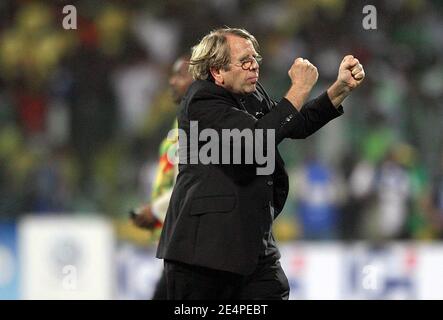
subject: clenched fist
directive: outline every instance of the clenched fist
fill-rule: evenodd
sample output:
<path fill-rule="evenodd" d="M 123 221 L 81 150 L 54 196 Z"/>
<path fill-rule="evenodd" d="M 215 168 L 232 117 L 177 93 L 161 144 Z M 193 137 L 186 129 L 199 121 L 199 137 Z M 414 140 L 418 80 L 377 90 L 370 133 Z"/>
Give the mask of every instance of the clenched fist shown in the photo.
<path fill-rule="evenodd" d="M 291 78 L 292 84 L 289 90 L 285 96 L 286 100 L 287 98 L 297 110 L 301 109 L 305 101 L 309 95 L 318 78 L 318 72 L 316 67 L 307 60 L 301 58 L 297 58 L 293 64 L 288 72 L 289 77 Z"/>
<path fill-rule="evenodd" d="M 136 214 L 132 216 L 133 223 L 138 227 L 141 228 L 145 229 L 152 230 L 161 225 L 161 223 L 159 219 L 155 216 L 150 205 L 145 205 L 135 210 Z"/>
<path fill-rule="evenodd" d="M 297 58 L 293 64 L 288 72 L 288 74 L 291 79 L 292 85 L 302 92 L 310 92 L 317 81 L 318 77 L 318 72 L 316 67 L 306 59 L 301 58 Z"/>
<path fill-rule="evenodd" d="M 362 65 L 360 64 L 358 59 L 351 55 L 345 56 L 340 65 L 338 75 L 337 81 L 342 85 L 346 87 L 350 91 L 351 91 L 360 85 L 363 81 L 365 77 L 365 72 Z"/>

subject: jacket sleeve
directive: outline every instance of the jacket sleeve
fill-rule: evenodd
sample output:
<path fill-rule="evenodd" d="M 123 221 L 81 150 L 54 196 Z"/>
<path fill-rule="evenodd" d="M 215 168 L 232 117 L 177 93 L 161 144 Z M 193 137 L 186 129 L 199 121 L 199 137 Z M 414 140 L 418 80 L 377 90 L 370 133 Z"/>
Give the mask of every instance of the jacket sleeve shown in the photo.
<path fill-rule="evenodd" d="M 212 128 L 217 130 L 224 129 L 237 129 L 242 130 L 248 128 L 252 130 L 261 129 L 275 129 L 275 142 L 277 146 L 284 138 L 303 139 L 309 136 L 333 119 L 343 114 L 343 110 L 342 106 L 335 108 L 332 104 L 326 92 L 305 104 L 299 112 L 293 106 L 285 97 L 279 103 L 272 102 L 273 106 L 269 112 L 261 118 L 257 120 L 245 111 L 238 109 L 229 99 L 212 92 L 201 91 L 196 93 L 189 105 L 188 114 L 190 120 L 199 121 L 199 128 Z"/>
<path fill-rule="evenodd" d="M 285 125 L 287 119 L 292 119 L 298 113 L 288 100 L 283 99 L 272 108 L 271 111 L 258 120 L 245 111 L 240 109 L 228 98 L 210 91 L 200 91 L 195 94 L 188 106 L 188 116 L 190 121 L 198 121 L 199 129 L 211 128 L 220 132 L 223 129 L 238 129 L 241 131 L 245 129 L 250 129 L 254 134 L 257 129 L 271 129 L 275 130 L 275 144 L 278 145 L 284 138 L 288 137 L 289 129 Z"/>
<path fill-rule="evenodd" d="M 303 139 L 311 135 L 333 119 L 343 114 L 343 108 L 341 105 L 337 108 L 332 104 L 326 92 L 325 92 L 316 98 L 309 101 L 305 104 L 299 112 L 295 110 L 292 117 L 286 118 L 283 127 L 284 135 L 293 139 Z"/>

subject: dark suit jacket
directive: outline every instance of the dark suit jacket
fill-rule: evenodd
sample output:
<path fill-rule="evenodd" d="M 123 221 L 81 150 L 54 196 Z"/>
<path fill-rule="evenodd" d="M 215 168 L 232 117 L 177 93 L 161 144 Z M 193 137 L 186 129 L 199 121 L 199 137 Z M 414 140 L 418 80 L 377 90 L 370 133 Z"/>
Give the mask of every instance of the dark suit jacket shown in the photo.
<path fill-rule="evenodd" d="M 157 257 L 246 275 L 252 273 L 257 264 L 271 204 L 277 216 L 282 210 L 288 194 L 288 177 L 284 167 L 284 163 L 276 146 L 274 151 L 276 157 L 274 174 L 265 176 L 256 174 L 257 163 L 249 164 L 190 164 L 191 145 L 180 140 L 180 150 L 188 149 L 187 164 L 180 164 L 178 177 L 174 188 L 165 220 L 157 252 Z M 220 132 L 223 129 L 275 129 L 275 146 L 285 138 L 305 138 L 320 128 L 332 119 L 343 113 L 341 105 L 337 110 L 331 103 L 326 92 L 304 105 L 299 113 L 285 97 L 278 103 L 271 100 L 260 84 L 255 93 L 243 96 L 234 94 L 210 81 L 198 80 L 191 85 L 181 103 L 178 119 L 179 128 L 185 131 L 189 138 L 190 128 L 190 121 L 198 121 L 198 130 L 212 128 Z M 206 143 L 200 141 L 199 148 Z"/>

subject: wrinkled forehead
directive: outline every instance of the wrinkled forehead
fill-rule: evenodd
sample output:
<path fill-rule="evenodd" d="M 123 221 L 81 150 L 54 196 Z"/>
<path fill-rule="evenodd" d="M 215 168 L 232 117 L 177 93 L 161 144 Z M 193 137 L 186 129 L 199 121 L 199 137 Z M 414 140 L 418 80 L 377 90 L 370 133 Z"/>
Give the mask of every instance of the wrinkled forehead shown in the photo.
<path fill-rule="evenodd" d="M 240 58 L 244 56 L 255 55 L 257 54 L 252 42 L 248 39 L 243 38 L 235 35 L 226 35 L 230 49 L 230 53 L 232 58 Z"/>

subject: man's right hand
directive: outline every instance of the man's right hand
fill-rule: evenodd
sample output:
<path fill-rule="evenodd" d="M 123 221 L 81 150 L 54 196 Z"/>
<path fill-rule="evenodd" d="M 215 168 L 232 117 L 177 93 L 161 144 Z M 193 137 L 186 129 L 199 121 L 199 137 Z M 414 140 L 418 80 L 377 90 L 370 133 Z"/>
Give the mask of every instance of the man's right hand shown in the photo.
<path fill-rule="evenodd" d="M 159 220 L 154 214 L 150 205 L 145 205 L 137 209 L 138 213 L 137 214 L 133 216 L 132 220 L 136 226 L 140 228 L 152 230 L 161 225 L 160 221 Z"/>
<path fill-rule="evenodd" d="M 292 81 L 292 85 L 285 97 L 299 110 L 300 110 L 310 93 L 318 78 L 318 71 L 316 67 L 306 59 L 301 58 L 297 58 L 293 64 L 288 72 L 288 74 Z"/>

